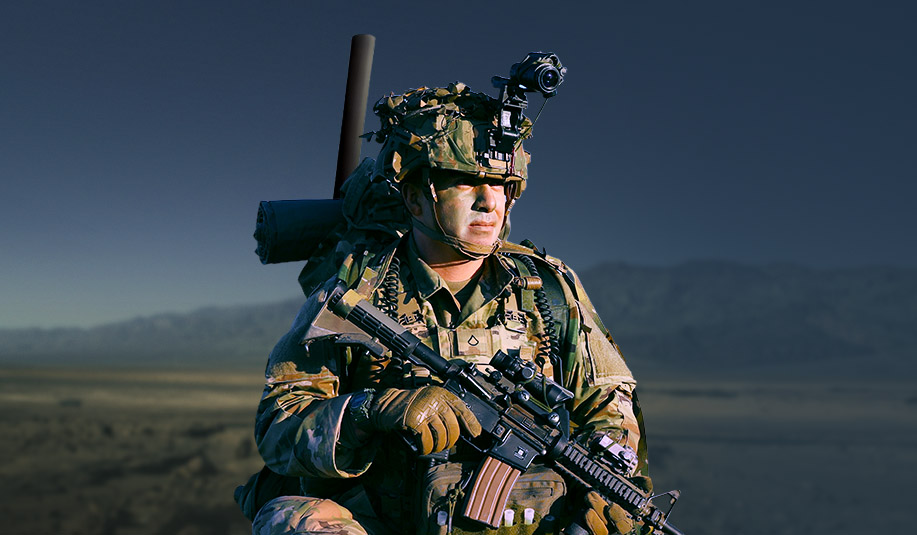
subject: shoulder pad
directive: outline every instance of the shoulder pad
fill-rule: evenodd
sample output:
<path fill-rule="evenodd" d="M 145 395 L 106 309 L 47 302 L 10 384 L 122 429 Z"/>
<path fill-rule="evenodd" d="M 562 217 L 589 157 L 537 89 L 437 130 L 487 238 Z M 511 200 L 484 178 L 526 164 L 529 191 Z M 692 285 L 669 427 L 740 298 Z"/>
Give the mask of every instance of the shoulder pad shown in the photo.
<path fill-rule="evenodd" d="M 401 240 L 396 240 L 377 253 L 367 253 L 359 262 L 355 261 L 348 268 L 347 278 L 339 277 L 346 281 L 350 287 L 365 297 L 369 296 L 381 283 L 383 277 L 396 252 Z"/>
<path fill-rule="evenodd" d="M 546 254 L 545 250 L 538 251 L 532 242 L 525 240 L 522 245 L 509 242 L 504 242 L 498 250 L 499 253 L 510 254 L 521 254 L 542 260 L 555 270 L 563 274 L 568 270 L 567 266 L 559 259 Z"/>
<path fill-rule="evenodd" d="M 498 250 L 499 253 L 510 254 L 521 254 L 532 255 L 537 252 L 532 248 L 506 241 L 503 241 L 500 246 Z"/>

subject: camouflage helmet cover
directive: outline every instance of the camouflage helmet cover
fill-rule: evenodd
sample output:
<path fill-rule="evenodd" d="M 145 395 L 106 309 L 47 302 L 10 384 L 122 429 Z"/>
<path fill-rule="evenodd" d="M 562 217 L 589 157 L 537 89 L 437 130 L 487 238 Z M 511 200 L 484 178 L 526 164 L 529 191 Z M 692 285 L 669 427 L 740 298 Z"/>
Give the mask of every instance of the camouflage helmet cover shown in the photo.
<path fill-rule="evenodd" d="M 376 175 L 400 183 L 412 170 L 425 167 L 463 172 L 518 183 L 513 196 L 518 198 L 525 186 L 530 155 L 522 149 L 521 140 L 530 136 L 532 123 L 526 117 L 522 124 L 522 135 L 512 155 L 505 161 L 496 158 L 489 146 L 490 132 L 496 126 L 500 103 L 489 95 L 471 91 L 464 83 L 456 82 L 445 88 L 418 88 L 401 95 L 390 95 L 379 100 L 374 107 L 374 112 L 380 119 L 382 129 L 374 135 L 382 144 L 376 163 Z"/>

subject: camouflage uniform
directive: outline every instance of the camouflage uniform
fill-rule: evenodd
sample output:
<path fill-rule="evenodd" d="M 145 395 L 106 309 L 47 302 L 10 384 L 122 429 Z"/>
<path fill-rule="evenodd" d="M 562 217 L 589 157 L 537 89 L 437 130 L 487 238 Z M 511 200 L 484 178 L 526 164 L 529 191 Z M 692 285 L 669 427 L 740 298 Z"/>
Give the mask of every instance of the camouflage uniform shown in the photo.
<path fill-rule="evenodd" d="M 327 532 L 320 522 L 331 522 L 346 533 L 378 532 L 378 519 L 391 526 L 417 521 L 415 508 L 424 506 L 410 502 L 412 461 L 398 438 L 382 437 L 367 448 L 349 450 L 340 443 L 341 425 L 352 392 L 367 387 L 413 387 L 431 383 L 427 369 L 398 365 L 389 359 L 375 360 L 357 349 L 338 345 L 315 326 L 328 311 L 321 309 L 318 291 L 305 302 L 290 332 L 278 343 L 270 357 L 266 374 L 267 381 L 257 416 L 256 441 L 267 466 L 276 473 L 303 478 L 303 489 L 313 497 L 282 497 L 265 506 L 254 521 L 254 533 L 289 533 L 290 526 L 299 523 L 299 532 Z M 361 293 L 380 302 L 382 275 L 394 255 L 402 260 L 398 281 L 398 321 L 447 358 L 457 357 L 483 366 L 497 349 L 519 349 L 523 358 L 535 359 L 545 328 L 530 295 L 511 288 L 510 282 L 521 267 L 503 253 L 486 258 L 483 276 L 462 308 L 439 275 L 419 259 L 410 236 L 375 257 L 366 257 L 343 267 L 341 276 Z M 560 327 L 564 365 L 563 384 L 575 393 L 570 416 L 579 434 L 606 430 L 642 454 L 640 470 L 646 469 L 639 412 L 632 401 L 635 381 L 572 271 L 554 258 L 541 256 L 526 247 L 507 244 L 500 251 L 526 254 L 536 261 L 542 278 L 552 277 L 567 299 L 551 305 L 565 321 Z M 375 508 L 354 519 L 347 510 L 328 498 L 341 499 L 342 493 L 328 482 L 339 484 L 359 480 Z M 537 361 L 548 377 L 555 373 L 549 362 Z"/>
<path fill-rule="evenodd" d="M 448 526 L 459 532 L 494 532 L 463 523 L 456 510 L 465 478 L 479 460 L 479 454 L 460 442 L 444 456 L 418 461 L 395 432 L 375 437 L 367 446 L 355 447 L 341 434 L 352 395 L 364 388 L 414 388 L 438 382 L 428 371 L 386 356 L 378 359 L 335 338 L 329 311 L 322 307 L 323 295 L 338 278 L 396 317 L 399 322 L 446 358 L 459 358 L 483 367 L 498 349 L 514 349 L 576 395 L 568 405 L 574 434 L 606 433 L 639 452 L 638 473 L 646 474 L 646 458 L 641 416 L 634 392 L 635 381 L 574 273 L 560 261 L 528 247 L 497 241 L 494 249 L 483 252 L 483 271 L 465 302 L 460 304 L 438 273 L 419 258 L 400 194 L 393 186 L 413 169 L 432 168 L 499 178 L 508 183 L 506 214 L 524 189 L 529 155 L 518 145 L 504 161 L 478 157 L 487 149 L 484 137 L 495 123 L 496 103 L 458 83 L 445 88 L 416 90 L 401 96 L 383 98 L 374 109 L 384 125 L 379 136 L 385 142 L 375 163 L 367 158 L 345 185 L 344 212 L 347 223 L 330 235 L 299 277 L 307 298 L 291 329 L 273 349 L 266 369 L 266 385 L 257 412 L 255 439 L 268 468 L 239 491 L 237 500 L 253 519 L 253 533 L 260 535 L 287 533 L 327 533 L 380 535 L 446 533 L 440 517 L 449 516 Z M 524 509 L 537 502 L 535 524 L 513 529 L 524 535 L 560 529 L 540 520 L 561 511 L 566 490 L 561 476 L 536 463 L 518 479 L 507 507 Z M 544 282 L 558 337 L 559 370 L 543 357 L 548 328 L 535 302 L 535 293 L 510 284 L 516 276 L 539 276 Z M 531 273 L 521 256 L 533 260 L 537 273 Z M 278 483 L 273 473 L 299 480 L 286 479 Z M 526 137 L 532 124 L 525 119 Z"/>

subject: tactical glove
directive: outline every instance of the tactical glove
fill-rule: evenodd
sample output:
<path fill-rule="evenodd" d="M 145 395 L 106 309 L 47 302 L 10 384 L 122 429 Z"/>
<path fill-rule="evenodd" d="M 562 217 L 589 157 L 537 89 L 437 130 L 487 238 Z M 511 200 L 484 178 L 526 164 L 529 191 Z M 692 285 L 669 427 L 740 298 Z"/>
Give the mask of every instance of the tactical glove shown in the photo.
<path fill-rule="evenodd" d="M 629 534 L 634 528 L 634 521 L 623 508 L 616 504 L 610 504 L 597 492 L 593 490 L 588 492 L 585 497 L 586 506 L 581 515 L 580 524 L 592 535 Z M 652 480 L 647 476 L 637 476 L 630 479 L 636 486 L 649 493 L 652 488 Z"/>
<path fill-rule="evenodd" d="M 373 430 L 382 431 L 407 431 L 414 436 L 420 454 L 424 455 L 450 449 L 457 441 L 462 431 L 476 437 L 481 431 L 481 427 L 475 416 L 455 394 L 439 386 L 426 386 L 413 390 L 387 389 L 380 392 L 375 396 L 369 409 L 367 425 Z"/>

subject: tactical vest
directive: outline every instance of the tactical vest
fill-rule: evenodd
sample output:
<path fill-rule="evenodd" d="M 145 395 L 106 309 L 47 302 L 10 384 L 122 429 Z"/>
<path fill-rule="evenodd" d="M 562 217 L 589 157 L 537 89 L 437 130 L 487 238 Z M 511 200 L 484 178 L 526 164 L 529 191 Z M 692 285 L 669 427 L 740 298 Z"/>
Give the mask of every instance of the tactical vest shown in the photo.
<path fill-rule="evenodd" d="M 498 350 L 517 350 L 523 359 L 535 362 L 545 376 L 554 377 L 554 368 L 550 360 L 543 357 L 546 335 L 545 323 L 534 304 L 533 291 L 509 287 L 455 326 L 440 326 L 431 303 L 416 296 L 407 266 L 402 262 L 398 270 L 397 287 L 387 296 L 382 284 L 386 273 L 380 273 L 371 268 L 364 268 L 357 291 L 365 296 L 372 295 L 372 300 L 377 307 L 385 309 L 388 304 L 399 323 L 447 359 L 458 358 L 487 370 L 490 360 Z M 351 390 L 368 387 L 379 388 L 413 388 L 433 383 L 429 370 L 397 361 L 393 363 L 387 351 L 384 359 L 373 359 L 365 354 L 350 356 L 347 366 Z M 501 255 L 500 262 L 518 275 L 530 275 L 528 269 L 516 260 Z M 385 270 L 391 269 L 391 254 L 380 267 Z"/>
<path fill-rule="evenodd" d="M 532 291 L 511 286 L 454 326 L 440 326 L 431 303 L 417 296 L 405 261 L 396 274 L 385 277 L 391 268 L 392 254 L 362 271 L 357 291 L 365 296 L 371 295 L 375 305 L 394 316 L 398 322 L 447 359 L 459 358 L 488 370 L 490 361 L 496 351 L 518 350 L 522 358 L 535 362 L 545 376 L 554 377 L 555 368 L 543 352 L 546 336 L 545 324 L 537 309 Z M 462 443 L 451 451 L 452 460 L 442 457 L 418 460 L 399 442 L 400 437 L 389 437 L 392 441 L 379 447 L 376 459 L 363 480 L 369 499 L 377 513 L 393 525 L 415 525 L 419 535 L 442 535 L 451 529 L 453 533 L 485 533 L 478 526 L 460 518 L 462 489 L 479 463 L 479 458 L 462 449 Z M 517 482 L 507 504 L 517 519 L 514 526 L 485 531 L 502 535 L 534 533 L 545 516 L 558 517 L 566 487 L 562 477 L 549 469 L 535 465 Z M 426 369 L 392 358 L 388 351 L 383 358 L 374 358 L 364 352 L 350 352 L 345 387 L 351 391 L 362 388 L 414 388 L 436 382 Z M 518 276 L 534 275 L 520 260 L 501 255 L 498 261 Z M 535 518 L 532 524 L 523 523 L 527 508 Z"/>

